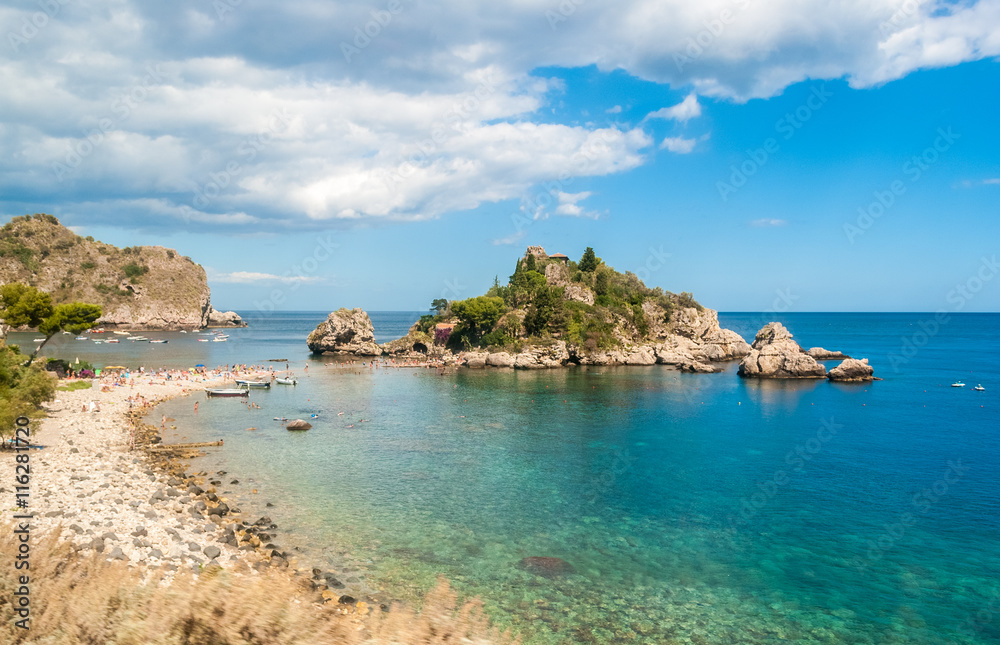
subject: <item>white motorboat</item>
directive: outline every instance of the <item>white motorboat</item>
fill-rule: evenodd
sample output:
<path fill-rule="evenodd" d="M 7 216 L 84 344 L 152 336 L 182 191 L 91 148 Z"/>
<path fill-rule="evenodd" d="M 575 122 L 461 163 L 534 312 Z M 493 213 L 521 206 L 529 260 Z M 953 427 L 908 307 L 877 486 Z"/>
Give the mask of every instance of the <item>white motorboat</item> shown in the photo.
<path fill-rule="evenodd" d="M 975 391 L 985 391 L 985 388 L 980 384 L 976 384 L 978 385 L 973 388 L 971 388 Z"/>
<path fill-rule="evenodd" d="M 960 381 L 951 384 L 951 387 L 965 387 L 965 383 Z"/>
<path fill-rule="evenodd" d="M 288 378 L 276 377 L 275 382 L 279 384 L 290 385 L 297 385 L 298 381 L 294 378 Z"/>
<path fill-rule="evenodd" d="M 148 342 L 155 344 L 163 344 L 168 343 L 168 340 L 158 339 L 156 340 L 151 340 Z"/>

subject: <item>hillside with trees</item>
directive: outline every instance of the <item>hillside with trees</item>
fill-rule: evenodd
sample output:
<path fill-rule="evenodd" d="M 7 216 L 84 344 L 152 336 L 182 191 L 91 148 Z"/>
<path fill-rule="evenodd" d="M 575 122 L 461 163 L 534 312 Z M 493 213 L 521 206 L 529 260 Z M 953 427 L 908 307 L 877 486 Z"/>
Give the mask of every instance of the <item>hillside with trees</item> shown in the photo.
<path fill-rule="evenodd" d="M 211 313 L 210 294 L 205 270 L 190 258 L 162 246 L 136 246 L 120 248 L 96 240 L 90 236 L 82 237 L 65 227 L 52 215 L 37 214 L 15 217 L 0 229 L 0 284 L 18 282 L 50 293 L 54 305 L 82 301 L 100 306 L 103 312 L 100 325 L 136 328 L 161 329 L 201 327 L 208 325 Z"/>
<path fill-rule="evenodd" d="M 441 323 L 453 325 L 446 339 L 438 337 L 436 341 L 458 351 L 478 348 L 513 351 L 519 351 L 528 346 L 559 339 L 590 351 L 619 348 L 625 343 L 636 343 L 667 335 L 672 329 L 672 313 L 685 308 L 703 309 L 690 293 L 675 294 L 659 288 L 648 288 L 634 273 L 617 271 L 602 261 L 589 246 L 578 261 L 552 259 L 539 247 L 532 247 L 517 261 L 513 272 L 503 284 L 497 277 L 486 295 L 450 302 L 434 301 L 435 313 L 422 317 L 418 324 L 420 331 L 430 335 Z"/>

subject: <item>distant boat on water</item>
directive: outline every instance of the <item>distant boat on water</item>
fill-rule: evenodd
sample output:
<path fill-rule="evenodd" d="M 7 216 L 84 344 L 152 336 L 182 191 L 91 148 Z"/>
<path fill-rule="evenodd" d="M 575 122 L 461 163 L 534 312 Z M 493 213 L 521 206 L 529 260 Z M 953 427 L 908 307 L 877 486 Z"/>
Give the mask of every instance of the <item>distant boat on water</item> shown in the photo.
<path fill-rule="evenodd" d="M 106 341 L 103 341 L 109 344 L 111 344 L 120 343 L 121 341 L 117 339 L 110 339 Z M 100 341 L 94 341 L 97 342 L 102 342 Z"/>
<path fill-rule="evenodd" d="M 205 390 L 208 397 L 245 397 L 249 395 L 249 390 L 245 388 L 210 388 Z"/>
<path fill-rule="evenodd" d="M 294 378 L 288 378 L 278 377 L 274 379 L 276 383 L 287 385 L 297 385 L 298 381 Z"/>
<path fill-rule="evenodd" d="M 197 339 L 198 342 L 210 342 L 209 339 Z"/>
<path fill-rule="evenodd" d="M 975 391 L 985 391 L 985 388 L 980 384 L 976 384 L 978 385 L 973 388 L 971 388 Z"/>
<path fill-rule="evenodd" d="M 960 381 L 951 384 L 951 387 L 965 387 L 965 383 Z"/>
<path fill-rule="evenodd" d="M 267 389 L 271 386 L 270 382 L 266 381 L 257 381 L 239 380 L 235 381 L 238 386 L 259 389 Z"/>
<path fill-rule="evenodd" d="M 168 343 L 168 340 L 158 339 L 156 340 L 152 340 L 148 341 L 151 343 L 162 344 Z"/>
<path fill-rule="evenodd" d="M 227 342 L 227 338 L 219 337 L 212 339 L 212 342 Z"/>
<path fill-rule="evenodd" d="M 36 338 L 38 339 L 34 339 L 33 342 L 39 343 L 42 342 L 43 342 L 47 339 L 43 338 Z"/>

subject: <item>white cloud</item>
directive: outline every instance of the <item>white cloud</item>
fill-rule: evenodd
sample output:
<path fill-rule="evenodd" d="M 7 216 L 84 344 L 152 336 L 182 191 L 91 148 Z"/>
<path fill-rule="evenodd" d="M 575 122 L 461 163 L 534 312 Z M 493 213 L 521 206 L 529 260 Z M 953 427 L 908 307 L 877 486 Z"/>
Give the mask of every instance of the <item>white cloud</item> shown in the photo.
<path fill-rule="evenodd" d="M 606 110 L 606 113 L 611 114 L 618 114 L 622 112 L 622 106 L 618 105 L 613 106 L 613 107 Z"/>
<path fill-rule="evenodd" d="M 577 193 L 568 193 L 560 191 L 554 191 L 553 194 L 558 198 L 558 205 L 554 212 L 559 215 L 575 217 L 597 217 L 596 213 L 585 211 L 577 204 L 593 194 L 588 191 Z"/>
<path fill-rule="evenodd" d="M 552 113 L 554 95 L 568 90 L 561 81 L 530 75 L 539 68 L 597 66 L 601 71 L 621 70 L 645 80 L 694 90 L 681 103 L 647 115 L 684 123 L 700 115 L 699 95 L 740 100 L 772 96 L 801 80 L 847 78 L 853 87 L 871 87 L 923 69 L 1000 56 L 1000 1 L 947 4 L 885 0 L 777 0 L 767 3 L 726 0 L 627 0 L 579 5 L 571 18 L 552 29 L 544 15 L 552 3 L 495 3 L 449 0 L 407 8 L 349 60 L 340 51 L 373 17 L 364 3 L 259 1 L 240 3 L 221 17 L 202 0 L 179 0 L 168 5 L 127 0 L 91 0 L 86 4 L 68 3 L 33 36 L 0 56 L 0 195 L 40 195 L 39 210 L 52 205 L 95 226 L 141 220 L 145 226 L 240 227 L 243 232 L 291 230 L 379 220 L 417 220 L 513 198 L 558 177 L 595 177 L 628 171 L 648 161 L 652 139 L 643 129 L 555 124 L 539 115 Z M 22 8 L 0 7 L 0 22 L 14 29 L 39 11 L 30 2 Z M 674 136 L 665 148 L 682 153 L 690 140 Z"/>
<path fill-rule="evenodd" d="M 492 245 L 512 245 L 517 243 L 525 237 L 527 231 L 521 230 L 509 236 L 492 240 Z"/>
<path fill-rule="evenodd" d="M 665 149 L 678 154 L 686 154 L 692 152 L 697 142 L 697 139 L 688 139 L 681 137 L 666 137 L 659 148 L 661 149 Z"/>
<path fill-rule="evenodd" d="M 282 283 L 286 284 L 299 283 L 311 283 L 318 282 L 321 278 L 314 276 L 283 276 L 267 273 L 240 271 L 213 275 L 210 279 L 216 282 L 242 284 L 271 283 Z"/>
<path fill-rule="evenodd" d="M 782 219 L 768 218 L 762 218 L 750 222 L 751 227 L 781 227 L 787 225 L 787 221 Z"/>
<path fill-rule="evenodd" d="M 660 109 L 647 115 L 644 119 L 644 121 L 652 119 L 662 119 L 673 120 L 684 123 L 701 115 L 701 106 L 698 101 L 696 93 L 691 93 L 680 103 L 670 107 Z"/>

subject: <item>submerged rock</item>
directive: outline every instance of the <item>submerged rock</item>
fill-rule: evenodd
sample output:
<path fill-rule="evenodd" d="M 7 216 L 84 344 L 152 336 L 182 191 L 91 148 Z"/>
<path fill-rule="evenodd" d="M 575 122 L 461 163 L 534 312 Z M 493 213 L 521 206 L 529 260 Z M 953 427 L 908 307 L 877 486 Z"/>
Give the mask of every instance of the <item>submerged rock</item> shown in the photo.
<path fill-rule="evenodd" d="M 812 357 L 805 353 L 799 345 L 792 338 L 792 334 L 779 322 L 773 322 L 766 325 L 758 331 L 750 353 L 740 364 L 738 374 L 743 377 L 754 378 L 823 378 L 826 374 L 825 367 L 821 365 Z"/>
<path fill-rule="evenodd" d="M 868 364 L 868 359 L 851 359 L 849 358 L 838 365 L 829 372 L 828 377 L 831 381 L 850 382 L 862 382 L 875 380 L 873 367 Z"/>
<path fill-rule="evenodd" d="M 518 568 L 537 575 L 545 577 L 553 577 L 575 573 L 574 567 L 566 561 L 556 557 L 526 557 L 519 561 Z"/>

